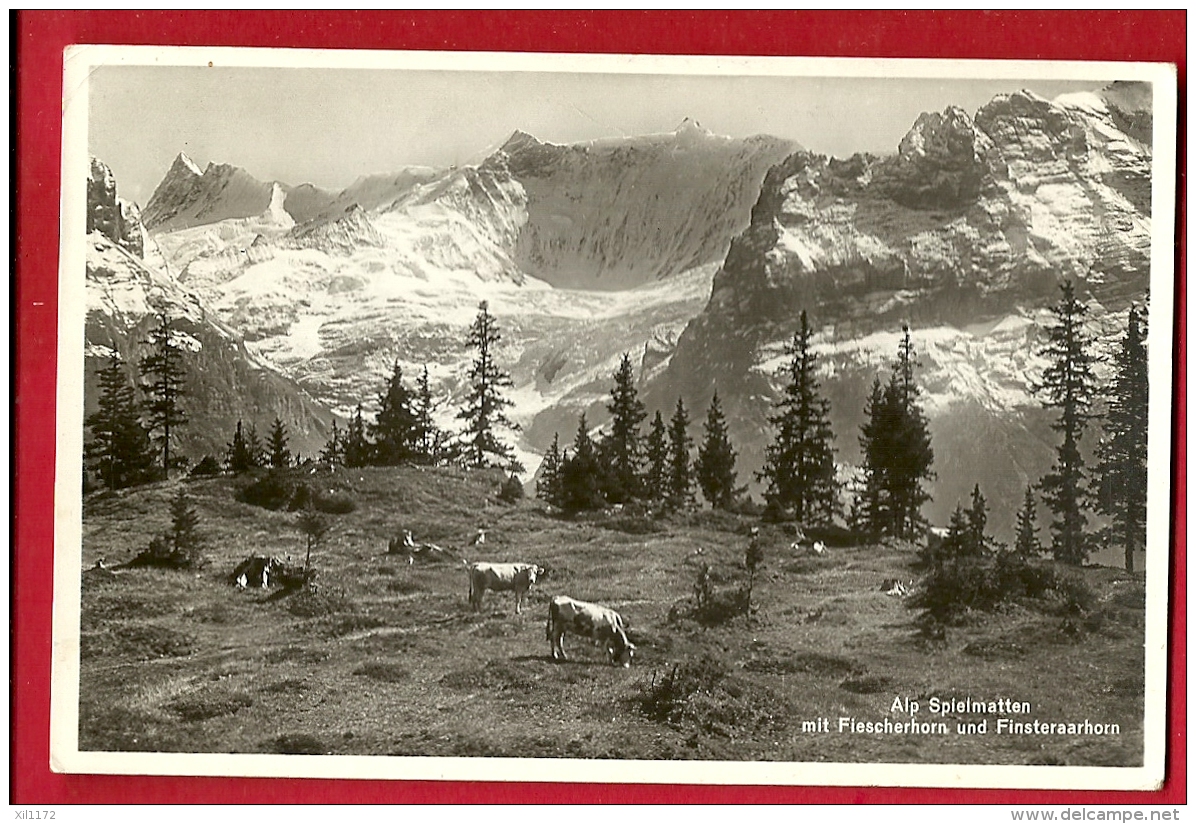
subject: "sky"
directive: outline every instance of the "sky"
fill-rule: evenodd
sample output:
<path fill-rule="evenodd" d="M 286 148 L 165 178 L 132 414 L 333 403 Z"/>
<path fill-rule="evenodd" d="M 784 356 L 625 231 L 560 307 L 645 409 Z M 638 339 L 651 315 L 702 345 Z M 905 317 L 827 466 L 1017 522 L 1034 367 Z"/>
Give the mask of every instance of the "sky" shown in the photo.
<path fill-rule="evenodd" d="M 392 172 L 409 165 L 442 166 L 479 162 L 517 129 L 554 143 L 673 131 L 687 116 L 713 132 L 738 138 L 763 133 L 791 139 L 813 151 L 844 157 L 859 151 L 891 153 L 920 113 L 957 105 L 972 114 L 996 95 L 1027 88 L 1049 99 L 1066 92 L 1100 88 L 1107 81 L 954 79 L 574 73 L 535 71 L 478 71 L 105 65 L 91 71 L 88 84 L 88 150 L 114 170 L 120 196 L 144 205 L 178 153 L 185 152 L 202 167 L 209 162 L 237 164 L 259 179 L 314 184 L 337 192 L 361 175 Z"/>

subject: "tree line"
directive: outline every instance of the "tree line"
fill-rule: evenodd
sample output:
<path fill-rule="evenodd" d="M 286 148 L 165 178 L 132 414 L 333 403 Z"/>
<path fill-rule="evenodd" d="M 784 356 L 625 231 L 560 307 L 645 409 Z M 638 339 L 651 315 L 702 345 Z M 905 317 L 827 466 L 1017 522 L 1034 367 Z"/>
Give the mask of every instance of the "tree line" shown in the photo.
<path fill-rule="evenodd" d="M 321 461 L 346 466 L 455 463 L 471 467 L 499 466 L 513 473 L 524 471 L 511 448 L 499 435 L 501 429 L 518 430 L 504 410 L 513 404 L 501 391 L 514 385 L 495 357 L 501 334 L 484 301 L 465 341 L 476 353 L 468 373 L 469 389 L 457 417 L 464 424 L 456 435 L 441 428 L 433 419 L 436 409 L 426 365 L 412 388 L 407 385 L 398 361 L 378 399 L 378 409 L 373 421 L 366 422 L 361 403 L 343 431 L 334 419 L 331 434 L 319 456 Z M 180 430 L 189 422 L 181 401 L 187 396 L 184 354 L 166 311 L 161 311 L 147 341 L 147 354 L 138 361 L 140 383 L 133 382 L 122 359 L 116 353 L 100 371 L 97 411 L 85 421 L 92 435 L 85 454 L 87 464 L 106 487 L 116 489 L 160 479 L 187 463 L 174 449 Z M 286 424 L 276 416 L 264 444 L 253 424 L 238 420 L 221 462 L 208 455 L 192 470 L 201 474 L 221 471 L 242 472 L 261 467 L 286 468 L 300 459 L 289 450 Z"/>
<path fill-rule="evenodd" d="M 1097 356 L 1084 325 L 1087 308 L 1066 280 L 1041 353 L 1049 363 L 1035 389 L 1045 408 L 1058 412 L 1052 427 L 1061 436 L 1052 470 L 1027 488 L 1017 519 L 1017 550 L 1027 555 L 1038 552 L 1035 492 L 1053 515 L 1050 550 L 1058 561 L 1083 564 L 1095 540 L 1115 541 L 1124 548 L 1127 570 L 1145 542 L 1148 375 L 1143 310 L 1132 305 L 1113 364 L 1114 377 L 1101 395 L 1093 369 Z M 873 379 L 858 438 L 863 463 L 857 480 L 839 476 L 829 402 L 822 392 L 810 321 L 805 310 L 785 351 L 784 385 L 768 420 L 773 434 L 756 480 L 764 486 L 765 514 L 813 525 L 842 521 L 859 535 L 915 540 L 927 533 L 922 508 L 930 499 L 934 452 L 917 378 L 918 360 L 908 325 L 886 377 Z M 613 377 L 607 427 L 594 431 L 582 413 L 571 446 L 562 447 L 558 432 L 546 453 L 537 482 L 537 496 L 569 513 L 637 502 L 663 512 L 694 508 L 698 492 L 711 507 L 730 510 L 745 504 L 746 485 L 738 483 L 737 456 L 717 391 L 707 409 L 702 436 L 695 455 L 688 410 L 680 397 L 667 424 L 659 409 L 643 431 L 648 414 L 638 395 L 630 355 L 624 354 Z M 495 357 L 502 333 L 484 301 L 465 339 L 475 354 L 468 375 L 468 390 L 457 416 L 463 426 L 456 434 L 438 427 L 426 365 L 410 388 L 397 361 L 380 395 L 374 420 L 366 422 L 361 403 L 343 431 L 336 422 L 319 459 L 344 466 L 415 464 L 502 468 L 513 475 L 525 471 L 500 433 L 519 430 L 505 412 L 513 403 L 503 392 L 514 385 Z M 91 468 L 110 489 L 158 479 L 182 463 L 171 443 L 188 420 L 180 402 L 186 394 L 183 354 L 162 311 L 138 365 L 142 383 L 134 385 L 117 355 L 99 372 L 99 409 L 86 420 L 92 436 L 85 455 Z M 293 464 L 284 423 L 276 417 L 265 444 L 239 421 L 224 455 L 223 468 L 237 472 L 260 466 L 283 467 Z M 1100 403 L 1105 407 L 1095 475 L 1086 467 L 1080 446 Z M 1096 534 L 1087 532 L 1089 512 L 1104 516 L 1110 526 Z M 947 530 L 953 534 L 966 515 L 960 509 Z M 973 514 L 983 499 L 978 485 L 973 492 Z"/>

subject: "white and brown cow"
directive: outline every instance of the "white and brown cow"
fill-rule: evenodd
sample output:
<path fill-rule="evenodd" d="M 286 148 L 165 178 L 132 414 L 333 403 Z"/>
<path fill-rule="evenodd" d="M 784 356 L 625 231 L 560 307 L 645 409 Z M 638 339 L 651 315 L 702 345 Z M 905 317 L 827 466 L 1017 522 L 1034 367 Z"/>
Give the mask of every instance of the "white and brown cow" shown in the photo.
<path fill-rule="evenodd" d="M 554 659 L 567 659 L 562 645 L 564 633 L 569 632 L 591 640 L 604 648 L 612 665 L 630 666 L 636 647 L 627 639 L 625 622 L 619 614 L 610 608 L 573 599 L 567 596 L 554 596 L 550 603 L 546 633 L 551 645 L 551 652 Z"/>
<path fill-rule="evenodd" d="M 515 592 L 516 614 L 520 613 L 523 601 L 532 585 L 545 574 L 544 568 L 532 563 L 512 563 L 466 562 L 466 567 L 469 577 L 469 603 L 476 612 L 481 609 L 483 598 L 486 591 L 511 591 Z"/>

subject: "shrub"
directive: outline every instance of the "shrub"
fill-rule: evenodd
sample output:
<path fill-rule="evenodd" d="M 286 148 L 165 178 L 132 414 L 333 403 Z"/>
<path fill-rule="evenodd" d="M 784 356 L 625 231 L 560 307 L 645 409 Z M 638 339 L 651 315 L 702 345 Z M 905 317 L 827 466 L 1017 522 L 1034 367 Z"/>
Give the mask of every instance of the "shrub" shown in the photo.
<path fill-rule="evenodd" d="M 1053 567 L 1036 565 L 1016 553 L 1002 552 L 993 557 L 963 557 L 941 562 L 930 570 L 919 593 L 910 602 L 911 606 L 926 610 L 927 617 L 939 622 L 949 621 L 970 610 L 992 610 L 1000 604 L 1020 598 L 1041 598 L 1052 596 L 1057 599 L 1064 614 L 1074 616 L 1087 616 L 1096 604 L 1096 596 L 1082 580 L 1071 576 L 1059 575 Z"/>
<path fill-rule="evenodd" d="M 339 494 L 317 495 L 313 504 L 315 509 L 323 513 L 340 515 L 354 512 L 357 508 L 356 502 L 348 496 Z"/>
<path fill-rule="evenodd" d="M 220 463 L 213 457 L 208 455 L 193 467 L 190 473 L 191 477 L 196 477 L 213 476 L 218 475 L 221 471 Z"/>
<path fill-rule="evenodd" d="M 288 505 L 292 500 L 296 492 L 295 485 L 278 472 L 269 472 L 264 476 L 242 488 L 236 496 L 239 501 L 252 505 L 272 510 L 279 510 Z"/>
<path fill-rule="evenodd" d="M 517 475 L 513 474 L 502 483 L 498 496 L 500 500 L 506 503 L 513 504 L 523 499 L 525 494 L 523 484 Z"/>
<path fill-rule="evenodd" d="M 731 675 L 729 665 L 709 655 L 704 655 L 701 659 L 676 665 L 668 676 L 661 679 L 654 678 L 649 688 L 641 694 L 640 709 L 650 719 L 675 726 L 692 726 L 703 732 L 733 739 L 742 730 L 751 733 L 766 727 L 784 728 L 787 710 L 775 694 L 764 688 Z"/>

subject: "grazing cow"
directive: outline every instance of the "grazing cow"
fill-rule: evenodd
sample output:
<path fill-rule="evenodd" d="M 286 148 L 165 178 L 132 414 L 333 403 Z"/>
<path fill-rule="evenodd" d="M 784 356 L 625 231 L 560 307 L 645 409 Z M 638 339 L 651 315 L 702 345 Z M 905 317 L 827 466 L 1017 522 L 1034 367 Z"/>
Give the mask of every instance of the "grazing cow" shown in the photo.
<path fill-rule="evenodd" d="M 625 622 L 618 613 L 607 607 L 575 600 L 566 596 L 554 596 L 550 603 L 546 634 L 551 646 L 552 659 L 566 660 L 563 648 L 563 636 L 567 632 L 590 639 L 604 648 L 612 665 L 630 666 L 636 647 L 627 639 Z"/>
<path fill-rule="evenodd" d="M 521 612 L 522 603 L 532 585 L 545 575 L 544 567 L 528 563 L 505 563 L 471 562 L 465 561 L 470 583 L 469 602 L 474 611 L 480 611 L 484 594 L 488 590 L 497 591 L 511 591 L 515 592 L 516 614 Z"/>

